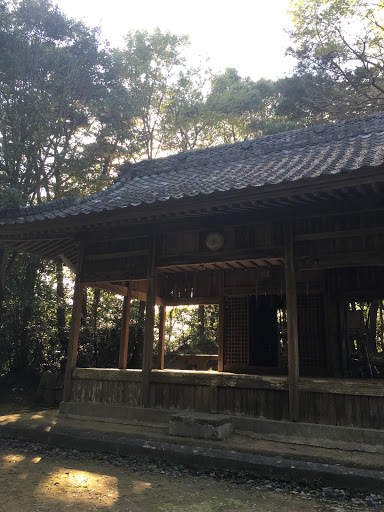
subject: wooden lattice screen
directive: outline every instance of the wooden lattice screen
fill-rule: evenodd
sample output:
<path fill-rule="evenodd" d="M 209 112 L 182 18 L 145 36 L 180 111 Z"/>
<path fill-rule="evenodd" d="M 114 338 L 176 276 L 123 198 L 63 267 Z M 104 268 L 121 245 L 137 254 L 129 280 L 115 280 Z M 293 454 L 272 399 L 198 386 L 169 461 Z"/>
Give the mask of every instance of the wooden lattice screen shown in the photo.
<path fill-rule="evenodd" d="M 299 351 L 300 367 L 308 367 L 321 368 L 325 367 L 325 353 L 324 330 L 323 299 L 321 295 L 310 295 L 306 296 L 302 295 L 297 297 L 298 325 Z"/>
<path fill-rule="evenodd" d="M 248 297 L 234 297 L 232 298 L 225 298 L 224 305 L 224 365 L 237 367 L 242 366 L 247 366 L 249 359 L 248 314 Z"/>
<path fill-rule="evenodd" d="M 298 323 L 299 355 L 301 368 L 324 368 L 326 359 L 324 331 L 323 297 L 319 295 L 299 295 L 297 299 Z M 250 364 L 249 345 L 249 297 L 226 297 L 224 303 L 224 365 L 226 370 L 245 368 Z M 287 361 L 280 361 L 280 366 L 285 368 Z"/>

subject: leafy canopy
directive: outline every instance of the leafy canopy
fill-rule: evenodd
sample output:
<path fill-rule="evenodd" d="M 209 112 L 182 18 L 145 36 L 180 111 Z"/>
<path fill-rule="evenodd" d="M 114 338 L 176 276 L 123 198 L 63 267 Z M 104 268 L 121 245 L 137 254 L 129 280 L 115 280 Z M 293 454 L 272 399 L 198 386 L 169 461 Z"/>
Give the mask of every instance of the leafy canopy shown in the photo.
<path fill-rule="evenodd" d="M 337 114 L 340 119 L 348 115 L 353 115 L 374 112 L 383 108 L 384 88 L 384 2 L 367 0 L 291 0 L 291 11 L 294 27 L 291 33 L 294 46 L 288 51 L 299 60 L 298 70 L 300 74 L 306 73 L 311 75 L 320 87 L 318 92 L 325 88 L 328 97 L 318 94 L 313 97 L 318 103 L 322 100 L 324 105 L 328 102 L 331 111 Z"/>

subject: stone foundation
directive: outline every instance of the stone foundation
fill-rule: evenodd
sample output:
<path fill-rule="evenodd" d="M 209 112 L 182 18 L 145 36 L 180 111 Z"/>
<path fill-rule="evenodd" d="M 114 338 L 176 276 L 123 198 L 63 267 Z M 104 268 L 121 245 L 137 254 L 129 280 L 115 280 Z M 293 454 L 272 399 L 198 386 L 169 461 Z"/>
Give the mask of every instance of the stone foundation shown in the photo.
<path fill-rule="evenodd" d="M 200 439 L 221 440 L 225 439 L 231 435 L 233 431 L 233 426 L 231 420 L 228 416 L 210 414 L 190 413 L 173 414 L 169 423 L 169 434 L 174 436 L 198 438 Z"/>

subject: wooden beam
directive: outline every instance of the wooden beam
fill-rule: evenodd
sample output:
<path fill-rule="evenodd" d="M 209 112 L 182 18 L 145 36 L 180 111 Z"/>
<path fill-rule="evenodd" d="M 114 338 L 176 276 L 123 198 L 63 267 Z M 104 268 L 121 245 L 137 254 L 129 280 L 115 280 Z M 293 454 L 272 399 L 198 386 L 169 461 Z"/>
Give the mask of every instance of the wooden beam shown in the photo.
<path fill-rule="evenodd" d="M 135 299 L 140 300 L 146 302 L 147 298 L 147 293 L 143 291 L 139 290 L 132 289 L 131 294 L 132 299 Z M 167 305 L 169 304 L 165 304 L 165 300 L 161 297 L 157 296 L 155 298 L 155 304 L 162 306 Z"/>
<path fill-rule="evenodd" d="M 280 391 L 287 391 L 287 378 L 283 376 L 257 375 L 247 374 L 220 373 L 213 371 L 171 370 L 164 370 L 160 372 L 154 370 L 151 374 L 151 382 L 162 384 L 172 384 L 202 386 L 214 386 L 234 388 Z M 299 385 L 301 391 L 325 394 L 383 397 L 384 393 L 383 383 L 378 380 L 342 378 L 299 378 Z M 81 380 L 120 382 L 134 382 L 139 383 L 141 378 L 141 371 L 137 369 L 130 369 L 125 372 L 121 372 L 117 369 L 79 368 L 74 368 L 73 373 L 73 378 Z"/>
<path fill-rule="evenodd" d="M 224 284 L 225 274 L 222 270 L 219 277 L 219 315 L 218 338 L 218 371 L 223 373 L 224 367 L 224 309 L 225 305 L 224 292 Z"/>
<path fill-rule="evenodd" d="M 71 397 L 72 379 L 72 370 L 76 365 L 81 316 L 83 298 L 84 286 L 80 281 L 80 277 L 78 273 L 75 282 L 72 313 L 68 343 L 67 360 L 64 381 L 63 401 L 70 401 Z"/>
<path fill-rule="evenodd" d="M 144 267 L 139 269 L 137 268 L 124 269 L 122 268 L 118 269 L 111 267 L 107 269 L 91 270 L 85 266 L 83 273 L 83 282 L 89 282 L 87 283 L 98 282 L 128 281 L 131 280 L 146 280 L 146 272 Z"/>
<path fill-rule="evenodd" d="M 150 241 L 150 248 L 148 258 L 148 269 L 147 286 L 146 307 L 144 331 L 143 356 L 142 369 L 141 394 L 140 398 L 141 406 L 144 407 L 149 407 L 150 391 L 150 376 L 152 368 L 152 363 L 154 336 L 154 314 L 156 286 L 156 277 L 155 256 L 154 237 Z"/>
<path fill-rule="evenodd" d="M 39 250 L 44 258 L 45 259 L 56 259 L 58 252 L 66 256 L 68 261 L 74 266 L 73 261 L 76 261 L 77 246 L 71 242 L 68 242 L 68 240 L 60 240 L 52 244 L 47 248 L 42 251 Z M 74 258 L 71 258 L 71 254 L 74 254 Z"/>
<path fill-rule="evenodd" d="M 226 373 L 211 371 L 177 370 L 166 369 L 161 371 L 152 370 L 150 380 L 153 383 L 166 384 L 174 384 L 200 386 L 208 386 L 213 384 L 219 387 L 254 389 L 277 391 L 287 391 L 287 378 L 282 376 L 258 375 Z M 119 382 L 134 382 L 139 383 L 141 380 L 141 370 L 135 369 L 129 369 L 123 372 L 117 369 L 79 368 L 75 368 L 73 372 L 74 378 L 84 380 Z M 358 389 L 357 383 L 355 388 Z"/>
<path fill-rule="evenodd" d="M 61 253 L 60 252 L 59 257 L 65 266 L 66 265 L 73 273 L 77 274 L 77 270 L 75 266 L 64 254 Z"/>
<path fill-rule="evenodd" d="M 140 300 L 145 302 L 146 300 L 147 295 L 146 292 L 140 290 L 132 289 L 131 292 L 132 295 L 132 299 Z"/>
<path fill-rule="evenodd" d="M 219 304 L 219 296 L 213 296 L 211 297 L 199 297 L 177 298 L 165 298 L 163 301 L 165 305 L 170 306 L 174 306 L 197 305 L 210 305 Z"/>
<path fill-rule="evenodd" d="M 128 288 L 124 286 L 111 283 L 107 282 L 95 282 L 93 283 L 84 283 L 88 286 L 102 290 L 111 292 L 126 297 L 128 294 Z"/>
<path fill-rule="evenodd" d="M 73 373 L 73 378 L 81 380 L 111 381 L 120 382 L 133 382 L 140 383 L 141 379 L 142 369 L 128 369 L 122 372 L 118 369 L 114 368 L 113 369 L 99 368 L 74 368 Z"/>
<path fill-rule="evenodd" d="M 360 228 L 356 229 L 351 229 L 332 231 L 327 231 L 312 233 L 299 234 L 295 236 L 295 241 L 319 240 L 330 239 L 337 239 L 349 237 L 360 237 L 368 235 L 373 235 L 384 234 L 384 227 L 370 227 L 365 227 Z"/>
<path fill-rule="evenodd" d="M 285 225 L 285 271 L 286 293 L 287 321 L 288 347 L 288 377 L 289 399 L 289 412 L 291 421 L 298 421 L 299 417 L 299 389 L 298 385 L 299 373 L 298 329 L 297 312 L 296 277 L 294 267 L 293 240 L 292 233 L 292 225 Z"/>
<path fill-rule="evenodd" d="M 256 291 L 258 295 L 281 295 L 281 283 L 268 284 L 266 285 L 260 281 L 257 285 L 257 291 L 255 285 L 251 286 L 235 287 L 225 287 L 225 297 L 243 297 L 251 295 L 255 295 Z"/>
<path fill-rule="evenodd" d="M 129 258 L 133 256 L 148 256 L 148 249 L 143 249 L 141 250 L 135 250 L 129 251 L 129 250 L 122 252 L 107 253 L 97 254 L 88 254 L 85 259 L 88 261 L 107 261 L 115 259 L 124 258 Z"/>
<path fill-rule="evenodd" d="M 242 260 L 272 259 L 281 258 L 283 255 L 284 249 L 281 247 L 269 247 L 271 248 L 243 249 L 225 249 L 218 251 L 198 251 L 181 254 L 174 256 L 163 256 L 159 261 L 159 267 L 175 267 L 185 265 L 202 264 L 213 264 L 219 262 L 223 263 L 232 262 L 238 262 Z"/>
<path fill-rule="evenodd" d="M 160 306 L 159 311 L 159 333 L 158 350 L 158 354 L 157 365 L 158 369 L 163 370 L 164 368 L 164 353 L 165 339 L 166 317 L 166 306 Z"/>
<path fill-rule="evenodd" d="M 359 251 L 347 252 L 336 254 L 335 252 L 331 255 L 326 255 L 317 257 L 309 256 L 301 256 L 296 258 L 296 270 L 314 270 L 338 268 L 357 267 L 380 266 L 384 266 L 384 258 L 381 250 L 374 251 L 361 250 Z"/>
<path fill-rule="evenodd" d="M 307 392 L 336 394 L 360 396 L 384 397 L 384 387 L 381 380 L 358 379 L 326 378 L 300 378 L 299 381 L 300 390 Z"/>
<path fill-rule="evenodd" d="M 122 321 L 120 343 L 120 347 L 118 367 L 120 369 L 127 369 L 128 342 L 129 344 L 129 327 L 130 317 L 131 301 L 130 292 L 124 297 L 123 308 Z"/>

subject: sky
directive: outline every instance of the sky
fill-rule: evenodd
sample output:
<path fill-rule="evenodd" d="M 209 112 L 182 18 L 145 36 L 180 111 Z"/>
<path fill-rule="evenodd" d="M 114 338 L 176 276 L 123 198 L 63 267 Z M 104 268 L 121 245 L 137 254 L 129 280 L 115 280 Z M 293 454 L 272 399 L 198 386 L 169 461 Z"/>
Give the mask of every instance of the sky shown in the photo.
<path fill-rule="evenodd" d="M 237 2 L 225 0 L 195 0 L 188 2 L 177 0 L 56 0 L 62 12 L 73 18 L 82 19 L 87 25 L 101 27 L 103 38 L 107 39 L 114 47 L 123 45 L 124 37 L 129 31 L 146 29 L 151 33 L 157 26 L 163 31 L 169 30 L 173 34 L 181 35 L 185 34 L 189 35 L 191 44 L 190 54 L 197 64 L 198 56 L 210 59 L 209 65 L 216 72 L 221 72 L 227 67 L 235 67 L 242 77 L 249 77 L 256 80 L 262 77 L 274 79 L 282 77 L 290 72 L 294 65 L 293 59 L 283 56 L 289 44 L 289 37 L 286 32 L 290 27 L 290 17 L 287 12 L 289 0 L 241 0 Z"/>

